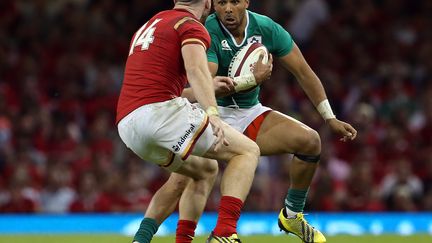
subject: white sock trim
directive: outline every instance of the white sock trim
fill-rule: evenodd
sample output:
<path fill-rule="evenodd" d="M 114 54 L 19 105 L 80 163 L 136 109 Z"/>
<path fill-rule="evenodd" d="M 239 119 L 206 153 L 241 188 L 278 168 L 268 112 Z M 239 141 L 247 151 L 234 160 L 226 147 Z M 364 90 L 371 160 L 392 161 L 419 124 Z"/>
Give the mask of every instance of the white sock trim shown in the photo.
<path fill-rule="evenodd" d="M 295 218 L 299 212 L 295 212 L 291 210 L 287 207 L 285 207 L 287 216 L 289 218 Z"/>

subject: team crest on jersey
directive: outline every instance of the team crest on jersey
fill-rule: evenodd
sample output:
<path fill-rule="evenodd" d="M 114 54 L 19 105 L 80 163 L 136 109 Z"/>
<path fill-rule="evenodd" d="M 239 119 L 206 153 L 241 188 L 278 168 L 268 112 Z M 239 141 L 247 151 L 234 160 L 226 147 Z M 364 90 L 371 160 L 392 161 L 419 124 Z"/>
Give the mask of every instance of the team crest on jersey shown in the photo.
<path fill-rule="evenodd" d="M 261 43 L 262 45 L 262 36 L 253 36 L 249 38 L 248 37 L 247 42 L 248 44 L 253 43 Z"/>
<path fill-rule="evenodd" d="M 230 46 L 229 45 L 227 40 L 222 40 L 221 44 L 222 46 L 222 50 L 230 51 L 232 50 Z"/>

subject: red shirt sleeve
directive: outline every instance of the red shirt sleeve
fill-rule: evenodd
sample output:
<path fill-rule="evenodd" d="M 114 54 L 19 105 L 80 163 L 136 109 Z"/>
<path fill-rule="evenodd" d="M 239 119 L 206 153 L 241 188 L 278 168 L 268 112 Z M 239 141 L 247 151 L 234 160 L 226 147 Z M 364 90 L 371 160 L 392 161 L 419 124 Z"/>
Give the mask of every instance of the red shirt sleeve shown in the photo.
<path fill-rule="evenodd" d="M 188 44 L 199 44 L 203 46 L 207 50 L 210 46 L 211 40 L 207 30 L 205 28 L 199 21 L 191 17 L 184 17 L 176 23 L 174 27 L 177 31 L 179 35 L 181 42 L 181 46 Z"/>

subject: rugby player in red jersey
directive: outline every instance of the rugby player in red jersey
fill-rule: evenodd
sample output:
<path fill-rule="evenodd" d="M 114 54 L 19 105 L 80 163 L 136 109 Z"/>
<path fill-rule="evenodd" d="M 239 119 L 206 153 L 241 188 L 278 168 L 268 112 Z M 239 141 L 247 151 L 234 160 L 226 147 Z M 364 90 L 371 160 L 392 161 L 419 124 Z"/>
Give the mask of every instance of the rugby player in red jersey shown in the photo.
<path fill-rule="evenodd" d="M 133 242 L 141 243 L 150 242 L 159 225 L 174 209 L 178 201 L 180 214 L 176 242 L 190 242 L 193 238 L 196 224 L 202 212 L 218 171 L 217 160 L 227 161 L 227 166 L 223 175 L 221 185 L 221 199 L 218 220 L 218 224 L 229 236 L 223 238 L 230 242 L 238 241 L 236 227 L 243 203 L 251 187 L 260 152 L 258 146 L 251 140 L 220 120 L 215 97 L 212 78 L 206 62 L 206 51 L 210 44 L 210 38 L 208 32 L 199 20 L 205 19 L 211 9 L 211 0 L 177 0 L 174 9 L 158 13 L 139 29 L 132 38 L 129 55 L 126 64 L 124 78 L 117 108 L 117 121 L 119 134 L 125 145 L 141 158 L 156 164 L 172 173 L 169 179 L 154 196 Z M 188 81 L 201 108 L 180 97 Z"/>

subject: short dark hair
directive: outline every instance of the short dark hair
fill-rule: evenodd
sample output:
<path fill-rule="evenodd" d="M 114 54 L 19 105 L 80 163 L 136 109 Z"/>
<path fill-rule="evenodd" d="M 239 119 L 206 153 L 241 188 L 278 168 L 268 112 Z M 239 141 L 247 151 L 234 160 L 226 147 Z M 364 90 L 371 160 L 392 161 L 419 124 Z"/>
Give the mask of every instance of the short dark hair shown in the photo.
<path fill-rule="evenodd" d="M 179 2 L 183 3 L 187 3 L 194 4 L 201 2 L 203 0 L 176 0 L 175 3 L 179 3 Z"/>

